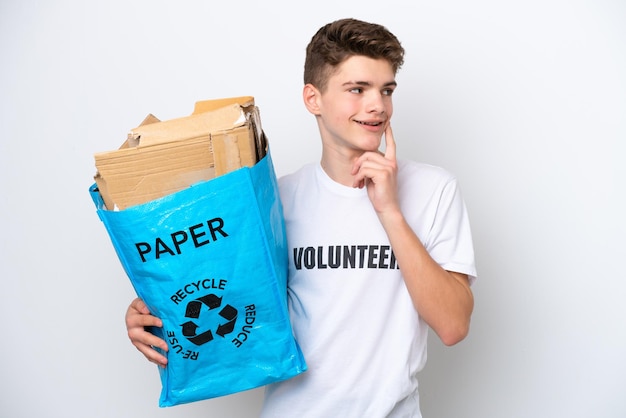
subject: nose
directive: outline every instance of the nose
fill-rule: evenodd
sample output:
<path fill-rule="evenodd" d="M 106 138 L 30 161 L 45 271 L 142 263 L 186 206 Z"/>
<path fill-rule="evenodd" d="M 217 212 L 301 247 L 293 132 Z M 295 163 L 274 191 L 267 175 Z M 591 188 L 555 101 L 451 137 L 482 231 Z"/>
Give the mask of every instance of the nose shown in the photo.
<path fill-rule="evenodd" d="M 384 97 L 381 92 L 371 90 L 367 97 L 367 105 L 366 109 L 368 113 L 381 113 L 381 114 L 385 112 L 385 102 Z"/>

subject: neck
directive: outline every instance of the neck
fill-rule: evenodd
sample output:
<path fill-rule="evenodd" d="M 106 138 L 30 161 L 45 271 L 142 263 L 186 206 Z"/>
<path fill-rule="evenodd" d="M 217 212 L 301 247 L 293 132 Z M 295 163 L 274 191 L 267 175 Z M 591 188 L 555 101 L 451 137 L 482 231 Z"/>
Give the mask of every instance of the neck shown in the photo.
<path fill-rule="evenodd" d="M 355 152 L 346 154 L 344 149 L 343 153 L 335 150 L 324 148 L 322 152 L 322 157 L 320 163 L 322 168 L 331 179 L 340 184 L 351 187 L 353 184 L 354 177 L 351 172 L 354 161 L 363 153 L 361 152 Z"/>

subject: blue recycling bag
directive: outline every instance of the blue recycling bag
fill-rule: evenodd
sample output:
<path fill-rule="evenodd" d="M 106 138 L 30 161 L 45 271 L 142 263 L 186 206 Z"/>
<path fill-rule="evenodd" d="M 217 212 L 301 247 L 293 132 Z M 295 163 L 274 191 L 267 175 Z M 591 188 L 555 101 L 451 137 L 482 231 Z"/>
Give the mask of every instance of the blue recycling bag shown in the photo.
<path fill-rule="evenodd" d="M 245 167 L 156 200 L 119 211 L 107 211 L 95 183 L 89 190 L 100 218 L 105 226 L 120 260 L 138 296 L 144 300 L 152 313 L 163 320 L 163 328 L 154 332 L 168 342 L 168 366 L 159 369 L 162 388 L 158 406 L 164 407 L 227 395 L 293 377 L 305 371 L 306 365 L 299 347 L 293 336 L 288 314 L 286 289 L 288 268 L 286 238 L 281 204 L 270 152 L 253 167 Z"/>

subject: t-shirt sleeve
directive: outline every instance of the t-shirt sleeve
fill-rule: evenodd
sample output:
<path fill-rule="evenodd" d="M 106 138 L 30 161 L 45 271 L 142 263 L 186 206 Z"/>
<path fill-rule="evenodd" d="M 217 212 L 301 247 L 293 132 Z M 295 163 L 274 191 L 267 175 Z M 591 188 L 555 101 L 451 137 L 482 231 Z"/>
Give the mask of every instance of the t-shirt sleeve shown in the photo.
<path fill-rule="evenodd" d="M 477 277 L 472 236 L 467 209 L 456 179 L 450 179 L 441 190 L 433 224 L 425 244 L 426 248 L 435 261 L 446 270 L 467 274 L 471 285 Z"/>

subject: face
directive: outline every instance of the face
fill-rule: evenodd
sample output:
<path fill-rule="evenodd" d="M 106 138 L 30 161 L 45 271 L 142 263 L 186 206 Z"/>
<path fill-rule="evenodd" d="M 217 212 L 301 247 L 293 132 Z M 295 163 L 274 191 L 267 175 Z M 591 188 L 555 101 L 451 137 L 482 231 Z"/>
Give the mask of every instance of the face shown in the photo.
<path fill-rule="evenodd" d="M 344 154 L 360 155 L 363 151 L 373 151 L 378 149 L 386 126 L 393 113 L 392 94 L 396 86 L 395 77 L 392 67 L 386 60 L 369 58 L 362 56 L 353 56 L 342 63 L 328 81 L 327 88 L 323 93 L 313 88 L 315 97 L 309 97 L 310 101 L 307 106 L 317 117 L 324 146 L 334 148 Z M 307 98 L 305 86 L 305 102 Z"/>

